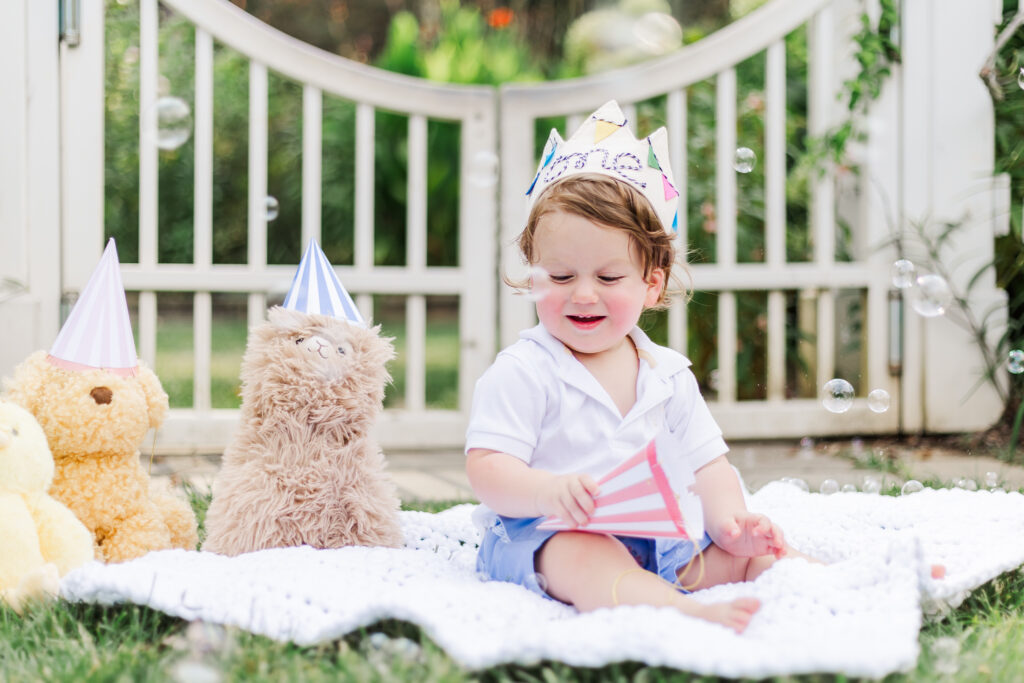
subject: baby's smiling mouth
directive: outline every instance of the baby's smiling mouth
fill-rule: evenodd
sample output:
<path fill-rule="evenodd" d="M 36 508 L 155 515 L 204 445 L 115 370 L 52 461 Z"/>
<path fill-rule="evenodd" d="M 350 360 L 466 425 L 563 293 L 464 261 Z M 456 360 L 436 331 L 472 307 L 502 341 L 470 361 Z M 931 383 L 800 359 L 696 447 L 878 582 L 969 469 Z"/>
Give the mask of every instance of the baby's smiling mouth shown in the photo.
<path fill-rule="evenodd" d="M 594 315 L 568 315 L 569 320 L 578 325 L 583 325 L 594 324 L 603 320 L 606 316 Z"/>

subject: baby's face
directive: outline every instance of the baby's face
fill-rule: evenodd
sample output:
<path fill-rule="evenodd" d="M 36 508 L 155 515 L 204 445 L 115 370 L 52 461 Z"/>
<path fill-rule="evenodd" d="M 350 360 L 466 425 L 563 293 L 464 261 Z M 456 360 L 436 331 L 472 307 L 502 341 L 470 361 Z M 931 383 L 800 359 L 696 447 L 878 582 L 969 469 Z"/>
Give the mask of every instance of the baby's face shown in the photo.
<path fill-rule="evenodd" d="M 665 278 L 663 270 L 654 269 L 645 281 L 641 261 L 624 230 L 606 227 L 574 214 L 559 211 L 546 214 L 538 221 L 534 241 L 536 264 L 546 274 L 547 282 L 533 282 L 533 288 L 545 292 L 536 302 L 538 317 L 546 329 L 578 355 L 597 354 L 617 348 L 637 322 L 644 308 L 657 303 Z"/>

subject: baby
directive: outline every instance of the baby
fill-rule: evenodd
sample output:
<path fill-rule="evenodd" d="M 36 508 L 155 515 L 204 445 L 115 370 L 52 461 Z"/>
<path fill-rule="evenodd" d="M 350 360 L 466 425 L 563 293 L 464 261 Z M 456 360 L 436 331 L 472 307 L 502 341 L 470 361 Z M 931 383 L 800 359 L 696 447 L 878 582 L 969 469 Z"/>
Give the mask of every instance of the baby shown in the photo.
<path fill-rule="evenodd" d="M 553 130 L 530 190 L 531 212 L 517 243 L 531 269 L 531 287 L 540 324 L 521 333 L 519 341 L 501 352 L 476 385 L 466 443 L 468 477 L 477 496 L 489 511 L 477 567 L 493 579 L 514 582 L 585 611 L 620 604 L 673 606 L 686 614 L 716 622 L 742 633 L 760 604 L 755 598 L 739 598 L 726 603 L 703 604 L 686 595 L 688 590 L 754 579 L 781 557 L 802 556 L 786 544 L 781 529 L 765 516 L 747 511 L 738 477 L 724 455 L 728 448 L 698 389 L 689 361 L 676 351 L 654 344 L 636 325 L 644 309 L 669 306 L 667 289 L 676 257 L 672 238 L 677 225 L 678 190 L 672 181 L 664 128 L 644 140 L 635 140 L 614 100 L 596 111 L 567 142 Z M 694 490 L 702 501 L 706 531 L 701 539 L 643 539 L 574 531 L 538 530 L 544 516 L 556 516 L 574 527 L 587 521 L 599 492 L 596 479 L 644 447 L 657 435 L 695 470 Z M 690 562 L 699 551 L 703 562 Z"/>

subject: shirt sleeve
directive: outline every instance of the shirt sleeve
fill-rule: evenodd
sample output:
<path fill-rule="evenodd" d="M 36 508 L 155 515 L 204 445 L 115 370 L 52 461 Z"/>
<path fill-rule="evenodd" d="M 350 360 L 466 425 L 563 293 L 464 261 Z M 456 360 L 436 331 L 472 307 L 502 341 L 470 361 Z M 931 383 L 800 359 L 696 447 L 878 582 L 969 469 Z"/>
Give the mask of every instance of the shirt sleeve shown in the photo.
<path fill-rule="evenodd" d="M 529 464 L 537 444 L 546 409 L 547 391 L 542 378 L 543 373 L 510 354 L 502 353 L 476 383 L 466 437 L 466 452 L 473 448 L 481 448 L 510 454 Z"/>
<path fill-rule="evenodd" d="M 675 375 L 675 393 L 666 414 L 669 431 L 673 434 L 683 453 L 695 471 L 727 452 L 728 449 L 721 432 L 700 392 L 696 378 L 691 370 L 686 369 Z"/>

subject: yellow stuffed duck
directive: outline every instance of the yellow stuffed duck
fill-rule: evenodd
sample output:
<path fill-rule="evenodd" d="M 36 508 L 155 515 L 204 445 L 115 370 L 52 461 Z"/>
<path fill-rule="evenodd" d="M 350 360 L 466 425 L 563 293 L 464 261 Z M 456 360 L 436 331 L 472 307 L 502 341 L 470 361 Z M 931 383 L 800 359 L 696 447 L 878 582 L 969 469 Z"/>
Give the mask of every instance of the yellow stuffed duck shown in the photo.
<path fill-rule="evenodd" d="M 93 559 L 93 537 L 70 510 L 47 494 L 54 472 L 54 463 L 42 429 L 30 413 L 11 402 L 0 400 L 0 536 L 3 540 L 3 551 L 0 555 L 0 599 L 20 613 L 26 601 L 32 599 L 45 599 L 56 595 L 59 588 L 59 577 Z"/>

